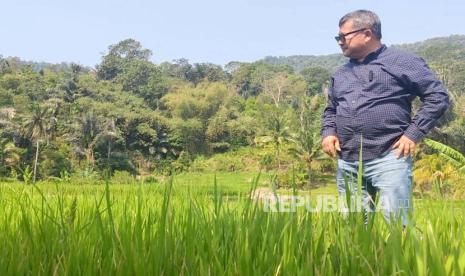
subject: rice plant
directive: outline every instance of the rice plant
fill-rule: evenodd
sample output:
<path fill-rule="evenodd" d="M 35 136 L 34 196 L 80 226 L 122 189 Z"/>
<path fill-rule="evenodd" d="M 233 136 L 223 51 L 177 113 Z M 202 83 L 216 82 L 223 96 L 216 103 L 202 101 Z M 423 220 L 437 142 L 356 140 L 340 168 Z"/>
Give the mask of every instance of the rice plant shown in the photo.
<path fill-rule="evenodd" d="M 251 200 L 247 192 L 230 193 L 234 183 L 220 183 L 216 177 L 211 178 L 208 188 L 199 189 L 193 184 L 188 187 L 177 183 L 175 176 L 162 184 L 152 185 L 139 184 L 129 185 L 91 185 L 77 188 L 72 184 L 53 185 L 40 183 L 34 186 L 6 183 L 0 185 L 0 275 L 184 275 L 188 274 L 217 275 L 464 275 L 465 269 L 463 227 L 465 220 L 465 202 L 417 200 L 413 226 L 404 229 L 401 225 L 386 225 L 381 215 L 376 215 L 368 228 L 361 219 L 350 219 L 338 212 L 310 212 L 302 207 L 289 212 L 265 212 L 263 202 Z M 249 184 L 250 190 L 259 185 L 259 174 Z"/>

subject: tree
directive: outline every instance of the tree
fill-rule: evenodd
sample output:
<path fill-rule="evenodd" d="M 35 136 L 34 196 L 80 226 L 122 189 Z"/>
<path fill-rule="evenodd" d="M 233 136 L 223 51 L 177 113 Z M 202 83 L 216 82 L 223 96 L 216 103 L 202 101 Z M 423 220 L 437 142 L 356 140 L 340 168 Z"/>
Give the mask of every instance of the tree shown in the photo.
<path fill-rule="evenodd" d="M 308 186 L 312 186 L 313 177 L 312 166 L 315 159 L 319 155 L 321 148 L 320 130 L 322 109 L 324 108 L 324 98 L 321 94 L 310 97 L 306 97 L 302 98 L 299 107 L 299 129 L 293 136 L 291 140 L 292 142 L 292 147 L 290 148 L 290 152 L 305 163 L 307 169 L 308 179 Z"/>
<path fill-rule="evenodd" d="M 12 169 L 16 169 L 19 168 L 20 161 L 21 157 L 21 149 L 17 148 L 14 144 L 14 143 L 10 141 L 6 138 L 0 138 L 0 176 L 3 176 L 7 175 L 8 171 Z"/>
<path fill-rule="evenodd" d="M 2 55 L 0 55 L 0 75 L 2 75 L 6 73 L 11 72 L 10 65 L 8 61 L 9 60 L 4 59 Z"/>
<path fill-rule="evenodd" d="M 152 52 L 147 49 L 143 49 L 139 41 L 131 39 L 127 39 L 109 47 L 109 53 L 103 56 L 101 64 L 97 66 L 97 77 L 101 80 L 110 80 L 121 85 L 123 91 L 129 92 L 142 98 L 150 107 L 159 109 L 159 101 L 162 96 L 167 93 L 168 89 L 167 84 L 163 78 L 161 71 L 156 65 L 149 61 Z"/>
<path fill-rule="evenodd" d="M 184 80 L 192 83 L 196 85 L 204 81 L 216 82 L 223 81 L 227 81 L 227 75 L 221 66 L 210 63 L 198 63 L 190 64 L 187 59 L 178 59 L 171 63 L 163 63 L 161 66 L 163 73 L 169 76 Z"/>
<path fill-rule="evenodd" d="M 33 183 L 35 183 L 37 174 L 37 166 L 39 154 L 39 150 L 40 142 L 45 139 L 48 144 L 50 138 L 48 137 L 50 128 L 49 127 L 50 124 L 55 118 L 51 116 L 52 110 L 48 107 L 43 107 L 37 104 L 33 104 L 31 107 L 31 113 L 29 117 L 27 117 L 24 123 L 25 135 L 34 142 L 36 143 L 36 150 L 34 162 L 33 179 Z"/>
<path fill-rule="evenodd" d="M 125 65 L 129 62 L 135 60 L 139 60 L 148 61 L 152 54 L 151 50 L 147 49 L 143 49 L 140 43 L 133 39 L 127 39 L 114 44 L 109 46 L 109 53 L 103 56 L 101 64 L 97 66 L 97 75 L 99 79 L 106 80 L 111 80 L 115 78 L 118 74 L 122 72 Z"/>
<path fill-rule="evenodd" d="M 300 73 L 307 84 L 308 86 L 308 90 L 307 94 L 312 95 L 323 92 L 325 86 L 329 81 L 330 77 L 330 73 L 327 69 L 320 67 L 309 67 L 311 68 L 307 68 L 303 69 Z"/>
<path fill-rule="evenodd" d="M 272 99 L 273 103 L 277 107 L 286 99 L 288 92 L 290 88 L 290 82 L 288 78 L 288 75 L 282 72 L 272 75 L 264 76 L 261 83 L 263 88 L 263 92 Z"/>
<path fill-rule="evenodd" d="M 14 121 L 16 114 L 16 110 L 13 108 L 1 108 L 0 111 L 0 175 L 7 175 L 7 173 L 13 169 L 19 169 L 22 154 L 24 153 L 23 150 L 15 145 L 14 140 L 15 135 L 19 132 L 19 128 L 17 126 Z"/>
<path fill-rule="evenodd" d="M 67 127 L 68 131 L 65 136 L 66 141 L 75 145 L 75 149 L 74 152 L 79 160 L 85 158 L 92 166 L 95 162 L 93 150 L 94 143 L 93 142 L 97 135 L 100 131 L 100 122 L 98 118 L 95 114 L 92 109 L 82 114 L 77 117 L 75 117 L 71 124 Z"/>
<path fill-rule="evenodd" d="M 123 91 L 130 92 L 144 99 L 144 100 L 150 107 L 158 109 L 159 107 L 159 100 L 169 91 L 166 83 L 162 76 L 160 71 L 157 66 L 150 62 L 145 60 L 138 60 L 136 59 L 126 63 L 123 65 L 122 70 L 115 79 L 116 82 L 121 84 Z"/>
<path fill-rule="evenodd" d="M 235 101 L 236 94 L 223 83 L 214 83 L 204 82 L 194 87 L 187 85 L 180 87 L 164 96 L 162 100 L 167 109 L 173 142 L 184 148 L 189 154 L 194 155 L 200 153 L 204 153 L 208 152 L 207 131 L 209 124 L 217 113 L 224 107 L 227 108 Z"/>
<path fill-rule="evenodd" d="M 111 118 L 109 118 L 100 130 L 98 134 L 96 134 L 89 145 L 88 150 L 89 154 L 91 154 L 93 159 L 93 154 L 95 146 L 99 143 L 105 145 L 107 150 L 106 154 L 106 158 L 109 159 L 111 155 L 112 150 L 112 146 L 114 139 L 118 138 L 119 134 L 117 128 L 116 129 L 115 119 Z"/>
<path fill-rule="evenodd" d="M 292 115 L 292 111 L 286 107 L 264 104 L 260 113 L 261 119 L 265 129 L 265 135 L 260 136 L 255 138 L 256 144 L 272 144 L 274 148 L 277 164 L 277 171 L 281 170 L 281 149 L 283 145 L 290 141 L 292 133 L 292 129 L 291 125 L 293 120 L 291 119 Z"/>
<path fill-rule="evenodd" d="M 440 119 L 432 134 L 432 139 L 439 141 L 456 149 L 460 152 L 465 152 L 465 141 L 463 138 L 465 135 L 465 95 L 460 95 L 454 91 L 450 91 L 449 94 L 451 98 L 452 108 L 449 108 L 444 115 Z"/>
<path fill-rule="evenodd" d="M 151 159 L 164 159 L 169 157 L 173 157 L 174 154 L 172 146 L 169 142 L 169 130 L 167 120 L 159 112 L 155 111 L 139 114 L 134 114 L 125 119 L 122 130 L 127 150 L 133 155 L 143 155 L 148 162 Z"/>
<path fill-rule="evenodd" d="M 228 150 L 242 146 L 252 145 L 255 134 L 257 132 L 258 124 L 256 117 L 252 117 L 247 115 L 242 112 L 245 107 L 244 100 L 238 97 L 235 97 L 239 100 L 230 102 L 226 102 L 220 108 L 216 114 L 209 119 L 206 131 L 206 136 L 209 146 L 213 153 L 224 152 Z"/>
<path fill-rule="evenodd" d="M 259 94 L 263 92 L 265 81 L 270 79 L 278 73 L 289 74 L 293 71 L 287 67 L 277 66 L 272 66 L 268 64 L 262 63 L 255 63 L 249 64 L 245 63 L 235 67 L 232 72 L 231 81 L 232 85 L 236 88 L 236 93 L 240 95 L 245 98 L 258 96 Z"/>

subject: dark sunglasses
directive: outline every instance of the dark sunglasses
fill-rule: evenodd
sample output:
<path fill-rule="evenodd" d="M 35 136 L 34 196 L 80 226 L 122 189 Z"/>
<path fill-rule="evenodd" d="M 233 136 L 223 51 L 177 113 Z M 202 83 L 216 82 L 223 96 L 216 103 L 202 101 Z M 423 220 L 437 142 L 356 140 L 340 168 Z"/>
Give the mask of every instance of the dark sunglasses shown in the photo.
<path fill-rule="evenodd" d="M 364 28 L 356 30 L 343 34 L 340 34 L 334 37 L 336 38 L 334 39 L 338 42 L 347 40 L 345 38 L 345 37 L 351 34 L 366 30 L 368 28 Z"/>

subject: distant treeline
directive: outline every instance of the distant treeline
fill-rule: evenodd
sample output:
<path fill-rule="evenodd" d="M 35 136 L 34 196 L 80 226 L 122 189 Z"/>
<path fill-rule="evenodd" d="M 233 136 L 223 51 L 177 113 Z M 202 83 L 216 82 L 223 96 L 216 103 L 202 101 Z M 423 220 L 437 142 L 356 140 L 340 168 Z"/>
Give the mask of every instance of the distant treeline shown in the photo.
<path fill-rule="evenodd" d="M 0 58 L 0 176 L 24 179 L 33 174 L 34 178 L 59 177 L 65 173 L 81 172 L 92 170 L 100 172 L 127 171 L 133 174 L 144 174 L 172 169 L 173 162 L 186 165 L 175 167 L 182 170 L 197 156 L 206 157 L 244 147 L 261 147 L 274 153 L 268 157 L 280 171 L 290 168 L 288 159 L 291 155 L 310 175 L 312 168 L 311 163 L 322 158 L 319 139 L 320 117 L 325 104 L 325 92 L 331 72 L 346 60 L 340 55 L 316 56 L 271 57 L 252 63 L 231 62 L 224 67 L 209 63 L 190 63 L 186 58 L 158 64 L 151 62 L 152 52 L 133 39 L 127 39 L 110 46 L 96 67 L 90 68 L 71 63 L 54 64 L 25 62 L 17 58 Z M 465 120 L 465 36 L 452 36 L 399 47 L 415 52 L 425 58 L 451 92 L 455 104 L 432 134 L 433 138 L 465 152 Z"/>

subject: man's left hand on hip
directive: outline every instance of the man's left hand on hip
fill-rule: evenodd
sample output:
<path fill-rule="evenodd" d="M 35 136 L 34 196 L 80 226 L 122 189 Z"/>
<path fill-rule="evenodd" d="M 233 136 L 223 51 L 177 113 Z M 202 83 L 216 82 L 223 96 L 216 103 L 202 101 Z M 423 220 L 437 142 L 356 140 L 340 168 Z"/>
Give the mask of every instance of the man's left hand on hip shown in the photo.
<path fill-rule="evenodd" d="M 406 157 L 415 153 L 416 145 L 416 143 L 404 135 L 402 135 L 399 139 L 393 146 L 392 148 L 395 149 L 397 148 L 397 158 L 404 156 Z"/>

